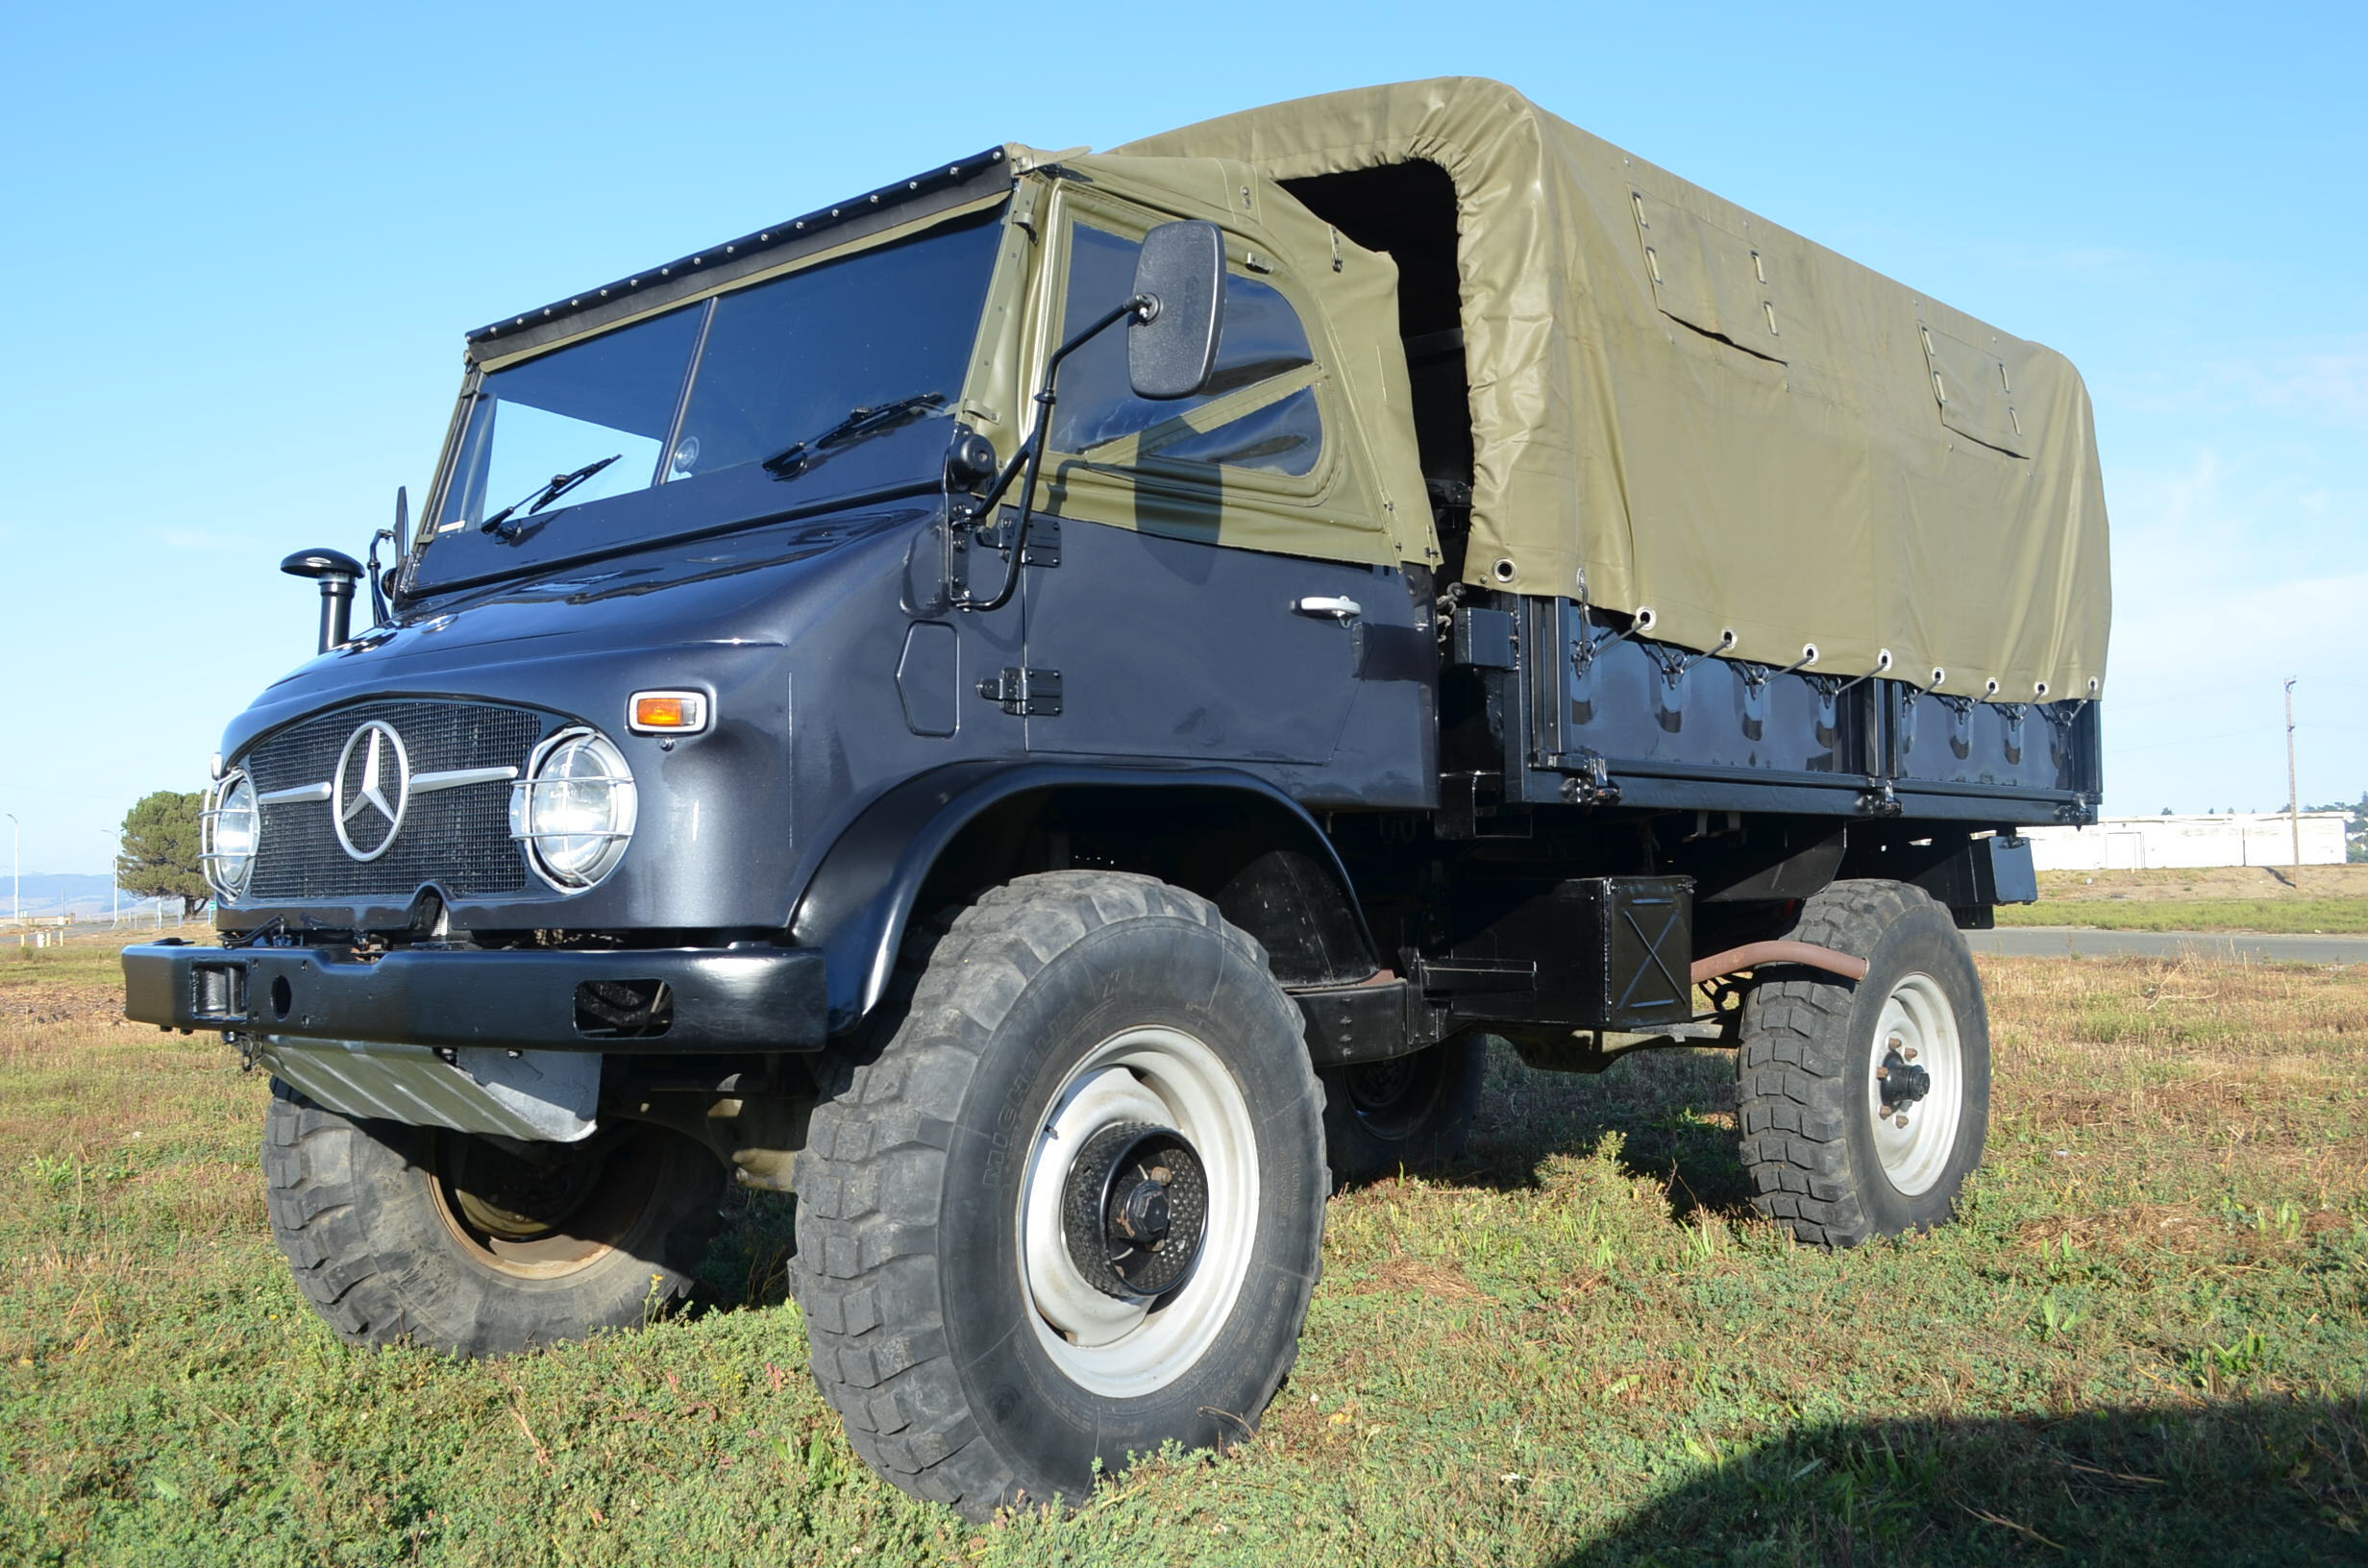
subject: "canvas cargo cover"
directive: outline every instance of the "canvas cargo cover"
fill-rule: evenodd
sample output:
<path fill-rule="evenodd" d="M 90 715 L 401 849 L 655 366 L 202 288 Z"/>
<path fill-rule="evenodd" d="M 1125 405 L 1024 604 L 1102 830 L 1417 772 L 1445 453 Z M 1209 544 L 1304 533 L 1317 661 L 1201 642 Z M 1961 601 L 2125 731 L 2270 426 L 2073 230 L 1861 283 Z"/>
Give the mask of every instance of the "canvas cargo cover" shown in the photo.
<path fill-rule="evenodd" d="M 1944 692 L 2007 700 L 2090 696 L 2102 690 L 2109 607 L 2106 518 L 2087 392 L 2067 359 L 1950 308 L 1617 149 L 1489 80 L 1453 78 L 1318 96 L 1219 118 L 1118 148 L 1119 154 L 1239 159 L 1278 182 L 1422 159 L 1443 167 L 1457 190 L 1461 304 L 1476 454 L 1468 580 L 1650 616 L 1654 637 L 1779 666 L 1793 665 L 1814 644 L 1817 674 L 1887 674 Z"/>

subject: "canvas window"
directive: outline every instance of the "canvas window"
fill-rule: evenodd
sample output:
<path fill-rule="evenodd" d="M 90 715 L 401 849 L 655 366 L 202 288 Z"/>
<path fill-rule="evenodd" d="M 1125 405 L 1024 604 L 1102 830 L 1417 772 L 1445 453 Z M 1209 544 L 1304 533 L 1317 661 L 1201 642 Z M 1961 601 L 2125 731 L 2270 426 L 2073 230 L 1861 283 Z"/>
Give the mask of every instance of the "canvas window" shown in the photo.
<path fill-rule="evenodd" d="M 1223 331 L 1209 389 L 1190 399 L 1147 400 L 1135 397 L 1129 384 L 1124 331 L 1115 328 L 1072 356 L 1062 370 L 1051 438 L 1058 450 L 1088 454 L 1129 437 L 1142 437 L 1142 453 L 1161 458 L 1304 476 L 1312 471 L 1321 449 L 1322 431 L 1318 399 L 1310 384 L 1315 359 L 1306 329 L 1286 298 L 1269 283 L 1239 274 L 1228 274 Z M 1085 223 L 1073 224 L 1062 332 L 1072 334 L 1129 297 L 1139 242 Z M 1221 402 L 1212 423 L 1193 416 Z"/>
<path fill-rule="evenodd" d="M 1994 348 L 1969 342 L 1927 323 L 1918 324 L 1943 426 L 1983 444 L 2013 455 L 2028 456 L 2030 453 L 2014 393 L 2010 363 Z"/>
<path fill-rule="evenodd" d="M 1784 310 L 1777 300 L 1778 265 L 1755 241 L 1706 217 L 1640 191 L 1631 192 L 1638 229 L 1657 307 L 1674 320 L 1764 358 L 1782 362 L 1788 358 Z"/>

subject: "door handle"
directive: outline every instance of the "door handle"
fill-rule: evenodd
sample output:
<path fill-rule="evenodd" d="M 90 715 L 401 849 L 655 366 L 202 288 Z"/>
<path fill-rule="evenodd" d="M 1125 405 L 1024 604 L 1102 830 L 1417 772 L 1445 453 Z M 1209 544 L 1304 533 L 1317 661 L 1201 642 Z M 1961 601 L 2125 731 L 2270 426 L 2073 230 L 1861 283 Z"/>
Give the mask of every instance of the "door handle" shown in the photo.
<path fill-rule="evenodd" d="M 1362 607 L 1355 600 L 1337 596 L 1308 596 L 1293 600 L 1292 608 L 1295 613 L 1316 617 L 1330 617 L 1344 624 L 1362 616 Z"/>

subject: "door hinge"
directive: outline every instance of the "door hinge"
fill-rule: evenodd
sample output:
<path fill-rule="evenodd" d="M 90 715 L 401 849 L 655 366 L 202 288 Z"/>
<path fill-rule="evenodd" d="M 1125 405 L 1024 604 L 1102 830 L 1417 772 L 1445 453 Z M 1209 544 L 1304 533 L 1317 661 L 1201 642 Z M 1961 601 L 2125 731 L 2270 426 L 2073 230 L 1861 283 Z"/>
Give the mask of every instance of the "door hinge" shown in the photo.
<path fill-rule="evenodd" d="M 1061 534 L 1059 519 L 1039 514 L 1031 519 L 1023 557 L 1023 565 L 1044 568 L 1058 568 L 1061 564 Z"/>
<path fill-rule="evenodd" d="M 1061 533 L 1059 518 L 1037 512 L 1029 518 L 1026 543 L 1023 555 L 1023 565 L 1056 569 L 1061 563 Z M 979 530 L 978 541 L 983 548 L 1007 552 L 1018 527 L 1019 514 L 1015 508 L 1004 507 L 992 527 Z"/>
<path fill-rule="evenodd" d="M 1060 672 L 1052 670 L 1005 668 L 995 678 L 979 681 L 977 688 L 979 695 L 999 703 L 1005 713 L 1020 716 L 1052 717 L 1061 714 L 1062 684 Z"/>

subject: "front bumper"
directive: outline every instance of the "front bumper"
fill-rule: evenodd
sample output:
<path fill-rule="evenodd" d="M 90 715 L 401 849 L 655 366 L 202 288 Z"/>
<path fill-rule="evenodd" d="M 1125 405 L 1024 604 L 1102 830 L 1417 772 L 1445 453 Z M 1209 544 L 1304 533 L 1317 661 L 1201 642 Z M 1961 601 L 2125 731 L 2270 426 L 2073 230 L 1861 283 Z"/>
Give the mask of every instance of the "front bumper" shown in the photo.
<path fill-rule="evenodd" d="M 125 948 L 126 1017 L 168 1028 L 234 1030 L 260 1035 L 441 1048 L 469 1046 L 661 1053 L 817 1050 L 826 1039 L 826 992 L 823 953 L 758 945 L 624 951 L 401 949 L 369 960 L 331 957 L 320 949 L 275 947 L 220 948 L 167 942 Z M 646 1000 L 620 1025 L 615 1000 L 620 994 Z"/>

